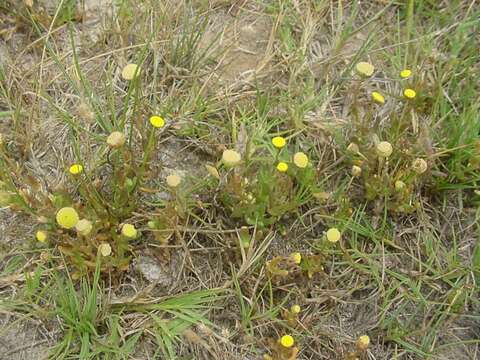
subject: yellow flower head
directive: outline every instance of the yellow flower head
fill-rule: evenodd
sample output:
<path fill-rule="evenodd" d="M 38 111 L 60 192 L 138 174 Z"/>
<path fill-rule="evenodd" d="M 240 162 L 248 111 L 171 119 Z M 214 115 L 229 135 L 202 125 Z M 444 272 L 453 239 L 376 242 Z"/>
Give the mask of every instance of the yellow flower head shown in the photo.
<path fill-rule="evenodd" d="M 128 80 L 132 80 L 140 74 L 140 70 L 141 70 L 139 66 L 135 64 L 131 63 L 132 64 L 128 64 L 122 69 L 122 73 L 121 74 L 123 79 Z"/>
<path fill-rule="evenodd" d="M 400 191 L 404 189 L 406 185 L 403 181 L 399 180 L 397 180 L 394 185 L 396 191 Z"/>
<path fill-rule="evenodd" d="M 357 177 L 359 177 L 360 176 L 362 172 L 362 168 L 356 165 L 353 165 L 351 171 L 352 176 Z"/>
<path fill-rule="evenodd" d="M 414 99 L 416 97 L 416 93 L 415 90 L 408 88 L 406 89 L 405 89 L 403 93 L 406 98 L 409 99 Z"/>
<path fill-rule="evenodd" d="M 218 179 L 220 179 L 220 175 L 216 167 L 206 164 L 205 166 L 209 175 L 210 175 Z"/>
<path fill-rule="evenodd" d="M 272 143 L 275 147 L 279 149 L 283 148 L 286 144 L 286 139 L 284 137 L 278 136 L 273 138 L 272 139 Z"/>
<path fill-rule="evenodd" d="M 286 172 L 288 169 L 288 164 L 284 162 L 279 162 L 276 167 L 279 172 Z"/>
<path fill-rule="evenodd" d="M 47 237 L 47 233 L 46 232 L 42 230 L 38 230 L 36 233 L 36 238 L 39 242 L 43 242 L 42 243 L 46 241 Z"/>
<path fill-rule="evenodd" d="M 222 155 L 222 160 L 223 164 L 227 167 L 233 167 L 239 164 L 241 160 L 241 156 L 237 151 L 228 149 L 230 150 L 225 150 Z"/>
<path fill-rule="evenodd" d="M 413 161 L 412 166 L 413 170 L 418 174 L 423 174 L 428 168 L 427 162 L 424 160 L 420 158 L 418 158 Z"/>
<path fill-rule="evenodd" d="M 126 139 L 125 135 L 121 132 L 117 131 L 114 131 L 108 136 L 106 141 L 109 146 L 113 148 L 119 148 L 125 144 Z"/>
<path fill-rule="evenodd" d="M 359 337 L 356 343 L 356 345 L 358 349 L 363 351 L 367 349 L 370 343 L 370 339 L 369 336 L 365 335 L 363 335 Z"/>
<path fill-rule="evenodd" d="M 76 231 L 81 235 L 85 236 L 89 235 L 92 230 L 93 226 L 91 222 L 89 220 L 85 219 L 80 219 L 75 226 Z"/>
<path fill-rule="evenodd" d="M 392 146 L 389 142 L 383 141 L 379 143 L 378 142 L 376 149 L 377 154 L 378 156 L 383 158 L 387 158 L 391 155 L 393 151 L 393 147 Z"/>
<path fill-rule="evenodd" d="M 341 235 L 340 231 L 336 228 L 331 228 L 327 231 L 326 236 L 328 241 L 332 243 L 335 243 L 339 241 L 341 237 Z"/>
<path fill-rule="evenodd" d="M 72 175 L 77 175 L 83 172 L 83 166 L 80 164 L 74 164 L 70 166 L 69 171 Z"/>
<path fill-rule="evenodd" d="M 165 125 L 165 121 L 162 117 L 154 115 L 155 116 L 151 116 L 149 120 L 152 126 L 153 126 L 157 128 L 161 128 Z"/>
<path fill-rule="evenodd" d="M 371 64 L 367 62 L 360 62 L 356 64 L 356 69 L 357 73 L 363 76 L 370 77 L 374 72 L 374 66 Z"/>
<path fill-rule="evenodd" d="M 385 99 L 383 95 L 378 92 L 375 91 L 371 93 L 372 97 L 372 98 L 376 103 L 383 104 L 385 103 Z"/>
<path fill-rule="evenodd" d="M 409 78 L 411 76 L 412 72 L 412 71 L 408 69 L 405 69 L 400 72 L 400 77 L 404 79 Z"/>
<path fill-rule="evenodd" d="M 173 188 L 179 187 L 178 186 L 181 182 L 181 178 L 179 175 L 175 174 L 172 174 L 166 177 L 166 181 L 168 185 L 169 186 Z"/>
<path fill-rule="evenodd" d="M 288 348 L 292 347 L 293 346 L 295 342 L 293 337 L 290 335 L 285 335 L 280 338 L 280 343 L 283 347 Z"/>
<path fill-rule="evenodd" d="M 106 243 L 103 243 L 99 245 L 98 250 L 101 255 L 105 257 L 111 255 L 112 251 L 110 244 Z"/>
<path fill-rule="evenodd" d="M 64 207 L 57 212 L 56 216 L 56 220 L 59 225 L 64 228 L 69 229 L 73 228 L 78 222 L 79 218 L 78 214 L 74 208 L 70 207 Z"/>
<path fill-rule="evenodd" d="M 297 252 L 290 254 L 291 259 L 293 260 L 295 264 L 300 264 L 302 260 L 302 256 L 301 253 Z"/>
<path fill-rule="evenodd" d="M 309 160 L 307 155 L 302 152 L 298 152 L 294 154 L 293 161 L 296 166 L 300 168 L 305 168 L 308 166 Z"/>
<path fill-rule="evenodd" d="M 299 314 L 301 311 L 301 307 L 297 304 L 293 305 L 292 304 L 290 311 L 294 314 Z"/>
<path fill-rule="evenodd" d="M 131 238 L 135 238 L 137 235 L 137 230 L 134 225 L 130 224 L 127 223 L 122 226 L 121 233 L 126 237 Z"/>

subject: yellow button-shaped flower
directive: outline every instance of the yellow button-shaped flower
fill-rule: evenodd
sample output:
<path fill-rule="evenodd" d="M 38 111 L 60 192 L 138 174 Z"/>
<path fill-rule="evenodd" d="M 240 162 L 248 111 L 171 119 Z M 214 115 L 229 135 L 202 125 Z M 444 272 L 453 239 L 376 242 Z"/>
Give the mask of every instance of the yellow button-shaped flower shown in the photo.
<path fill-rule="evenodd" d="M 371 95 L 372 95 L 372 98 L 376 103 L 383 104 L 385 103 L 385 99 L 381 93 L 373 91 Z"/>
<path fill-rule="evenodd" d="M 400 77 L 405 79 L 410 77 L 412 73 L 412 71 L 408 69 L 405 69 L 400 72 Z"/>
<path fill-rule="evenodd" d="M 111 255 L 112 251 L 110 244 L 106 243 L 103 243 L 99 245 L 98 250 L 101 255 L 105 257 Z"/>
<path fill-rule="evenodd" d="M 277 166 L 278 167 L 276 167 L 279 172 L 286 172 L 288 169 L 288 164 L 284 162 L 279 162 Z"/>
<path fill-rule="evenodd" d="M 109 146 L 113 148 L 118 148 L 124 145 L 126 139 L 125 135 L 121 132 L 117 131 L 114 131 L 108 136 L 106 141 Z"/>
<path fill-rule="evenodd" d="M 81 219 L 83 220 L 79 220 L 75 226 L 76 231 L 81 235 L 85 236 L 89 235 L 93 228 L 92 222 L 86 219 Z"/>
<path fill-rule="evenodd" d="M 406 90 L 405 88 L 403 95 L 404 93 L 404 96 L 408 99 L 412 99 L 416 97 L 416 93 L 415 90 L 408 88 Z"/>
<path fill-rule="evenodd" d="M 83 166 L 80 164 L 74 164 L 70 166 L 69 171 L 72 175 L 77 175 L 83 172 Z"/>
<path fill-rule="evenodd" d="M 396 191 L 400 191 L 404 189 L 406 185 L 403 181 L 399 180 L 397 180 L 394 185 Z"/>
<path fill-rule="evenodd" d="M 380 157 L 387 158 L 391 155 L 393 151 L 393 147 L 392 146 L 389 142 L 383 141 L 379 143 L 378 142 L 376 149 L 377 155 Z"/>
<path fill-rule="evenodd" d="M 275 147 L 279 149 L 283 148 L 286 144 L 286 139 L 284 137 L 278 136 L 273 138 L 272 139 L 272 143 Z"/>
<path fill-rule="evenodd" d="M 309 161 L 308 157 L 305 153 L 301 152 L 298 152 L 294 154 L 293 161 L 296 166 L 300 168 L 306 168 L 308 165 Z"/>
<path fill-rule="evenodd" d="M 356 343 L 358 349 L 363 351 L 367 349 L 370 343 L 370 339 L 369 336 L 365 335 L 363 335 L 359 337 Z"/>
<path fill-rule="evenodd" d="M 222 155 L 222 161 L 225 166 L 229 167 L 233 167 L 239 164 L 241 160 L 241 156 L 237 151 L 228 149 L 230 150 L 225 150 Z"/>
<path fill-rule="evenodd" d="M 363 76 L 367 76 L 367 77 L 371 76 L 374 72 L 374 66 L 371 64 L 367 62 L 360 62 L 356 64 L 356 69 L 357 73 Z"/>
<path fill-rule="evenodd" d="M 428 166 L 427 162 L 424 159 L 418 158 L 413 161 L 412 166 L 413 170 L 418 174 L 422 174 L 427 171 L 428 167 Z"/>
<path fill-rule="evenodd" d="M 123 79 L 128 80 L 132 80 L 140 74 L 140 68 L 138 65 L 131 63 L 132 64 L 128 64 L 122 69 L 122 73 L 121 74 Z"/>
<path fill-rule="evenodd" d="M 294 314 L 299 314 L 301 311 L 301 307 L 297 304 L 293 305 L 292 304 L 290 311 Z"/>
<path fill-rule="evenodd" d="M 292 253 L 290 256 L 295 263 L 296 264 L 300 264 L 302 260 L 302 256 L 300 252 L 294 252 L 296 253 Z"/>
<path fill-rule="evenodd" d="M 328 241 L 332 243 L 335 243 L 339 241 L 341 237 L 341 235 L 340 231 L 336 228 L 331 228 L 327 231 L 326 236 Z"/>
<path fill-rule="evenodd" d="M 206 164 L 205 167 L 206 168 L 208 173 L 213 177 L 220 179 L 220 175 L 217 169 L 213 166 Z"/>
<path fill-rule="evenodd" d="M 59 225 L 64 228 L 69 229 L 73 228 L 78 223 L 79 219 L 79 218 L 78 214 L 74 208 L 70 207 L 64 207 L 57 212 L 56 216 L 56 220 Z"/>
<path fill-rule="evenodd" d="M 38 241 L 43 243 L 44 242 L 47 240 L 47 234 L 46 232 L 42 230 L 38 230 L 36 233 L 36 238 Z"/>
<path fill-rule="evenodd" d="M 165 121 L 162 117 L 155 115 L 153 116 L 151 116 L 149 120 L 152 126 L 153 126 L 157 128 L 161 128 L 165 125 Z"/>
<path fill-rule="evenodd" d="M 131 238 L 135 238 L 137 235 L 137 230 L 134 225 L 130 224 L 127 223 L 122 226 L 121 233 L 126 237 Z"/>
<path fill-rule="evenodd" d="M 168 185 L 169 186 L 173 188 L 179 187 L 178 186 L 181 182 L 181 178 L 179 175 L 175 174 L 172 174 L 166 177 L 166 181 Z"/>
<path fill-rule="evenodd" d="M 362 172 L 362 168 L 356 165 L 353 165 L 351 169 L 351 172 L 352 176 L 357 177 L 359 177 L 360 176 Z"/>
<path fill-rule="evenodd" d="M 283 347 L 288 348 L 292 347 L 293 346 L 295 342 L 293 337 L 290 335 L 285 335 L 280 338 L 280 343 Z"/>

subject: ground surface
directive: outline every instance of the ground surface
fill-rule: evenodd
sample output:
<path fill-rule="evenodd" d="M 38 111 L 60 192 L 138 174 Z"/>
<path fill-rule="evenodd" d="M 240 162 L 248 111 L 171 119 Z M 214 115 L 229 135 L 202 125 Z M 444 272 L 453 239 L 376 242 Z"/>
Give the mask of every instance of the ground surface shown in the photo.
<path fill-rule="evenodd" d="M 479 281 L 480 277 L 479 215 L 480 103 L 480 7 L 477 1 L 349 1 L 313 0 L 95 1 L 5 0 L 0 3 L 0 171 L 0 359 L 259 359 L 275 352 L 275 341 L 284 334 L 292 334 L 300 351 L 297 359 L 345 359 L 360 335 L 368 334 L 372 344 L 358 356 L 363 359 L 480 359 Z M 144 149 L 151 151 L 142 187 L 121 206 L 138 205 L 107 223 L 98 213 L 97 225 L 115 229 L 125 222 L 134 223 L 142 234 L 130 243 L 128 267 L 105 270 L 97 279 L 92 272 L 77 279 L 75 267 L 57 240 L 73 234 L 54 228 L 46 244 L 35 241 L 35 232 L 48 226 L 54 217 L 49 204 L 67 192 L 76 208 L 87 213 L 89 197 L 67 171 L 71 163 L 82 162 L 91 181 L 109 197 L 125 183 L 107 163 L 119 160 L 105 150 L 105 137 L 116 128 L 132 133 L 124 161 L 123 172 L 139 176 Z M 242 213 L 246 202 L 228 203 L 223 196 L 237 186 L 261 199 L 256 189 L 273 182 L 266 225 Z M 278 174 L 272 136 L 286 136 L 288 151 L 308 153 L 312 180 L 304 180 L 284 149 L 282 155 L 289 164 L 289 173 Z M 311 277 L 294 265 L 287 277 L 272 276 L 267 261 L 296 252 L 322 266 Z M 146 131 L 150 114 L 163 115 L 167 124 L 154 138 L 152 152 Z M 224 149 L 234 149 L 242 155 L 242 166 L 228 170 L 218 164 Z M 128 63 L 141 63 L 140 81 L 130 83 L 121 78 L 121 70 Z M 395 151 L 387 160 L 378 158 L 375 149 L 380 140 L 390 141 Z M 356 63 L 364 60 L 375 65 L 374 75 L 367 78 L 354 72 Z M 166 175 L 180 174 L 183 188 L 173 191 L 164 184 Z M 324 236 L 330 227 L 340 228 L 343 239 L 331 246 Z M 429 167 L 422 175 L 411 171 L 413 159 L 424 158 Z M 302 309 L 294 323 L 286 321 L 285 312 L 295 303 Z M 408 102 L 401 94 L 406 85 L 418 91 L 414 101 Z M 385 104 L 374 104 L 370 92 L 379 90 L 386 98 Z M 397 179 L 406 181 L 408 194 L 394 190 Z M 31 212 L 10 200 L 14 197 L 34 206 Z M 398 75 L 405 68 L 413 70 L 412 78 L 403 81 Z M 262 179 L 260 168 L 270 160 L 272 171 Z M 253 241 L 245 249 L 239 246 L 245 231 Z M 166 226 L 152 230 L 147 224 L 154 217 Z M 352 164 L 363 168 L 361 177 L 351 176 Z M 218 168 L 219 181 L 207 171 L 206 164 Z M 349 143 L 359 143 L 361 154 L 352 154 Z M 295 206 L 275 211 L 276 201 Z M 236 175 L 251 182 L 235 184 Z"/>

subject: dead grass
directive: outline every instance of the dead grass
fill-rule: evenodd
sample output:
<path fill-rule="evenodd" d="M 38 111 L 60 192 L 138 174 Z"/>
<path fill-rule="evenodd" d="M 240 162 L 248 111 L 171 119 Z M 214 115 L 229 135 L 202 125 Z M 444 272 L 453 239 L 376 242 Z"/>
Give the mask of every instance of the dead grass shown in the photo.
<path fill-rule="evenodd" d="M 291 331 L 300 345 L 299 359 L 344 359 L 359 335 L 368 334 L 372 343 L 364 359 L 474 359 L 479 358 L 478 273 L 472 256 L 478 244 L 478 200 L 473 193 L 479 175 L 465 169 L 470 146 L 479 131 L 473 124 L 479 101 L 478 86 L 465 83 L 478 81 L 478 13 L 474 2 L 458 1 L 451 10 L 447 2 L 407 2 L 413 6 L 414 16 L 408 15 L 408 7 L 397 2 L 283 1 L 121 1 L 117 3 L 88 1 L 72 17 L 56 2 L 35 2 L 30 10 L 24 3 L 8 0 L 0 9 L 0 130 L 6 148 L 19 168 L 13 179 L 22 187 L 20 174 L 35 177 L 45 192 L 70 187 L 65 169 L 78 158 L 91 159 L 92 167 L 102 150 L 97 141 L 107 133 L 95 119 L 111 124 L 118 119 L 141 119 L 160 110 L 169 123 L 155 149 L 150 182 L 141 199 L 148 205 L 132 218 L 140 220 L 171 195 L 162 189 L 163 176 L 175 170 L 199 180 L 206 176 L 203 163 L 215 163 L 225 148 L 245 149 L 249 140 L 262 145 L 274 134 L 286 135 L 295 148 L 311 155 L 323 191 L 333 194 L 326 202 L 312 200 L 264 230 L 263 241 L 244 254 L 238 250 L 238 229 L 244 224 L 228 215 L 221 203 L 219 190 L 192 183 L 192 195 L 197 208 L 179 225 L 164 232 L 173 240 L 165 247 L 148 235 L 133 248 L 134 260 L 126 274 L 107 276 L 98 288 L 98 300 L 106 305 L 95 317 L 95 331 L 90 332 L 92 347 L 86 350 L 71 342 L 72 357 L 122 359 L 119 350 L 138 334 L 129 359 L 154 359 L 171 339 L 173 352 L 186 359 L 260 359 L 268 348 L 268 341 Z M 65 341 L 66 321 L 61 316 L 49 317 L 56 295 L 49 271 L 40 276 L 39 287 L 47 289 L 32 303 L 23 273 L 64 263 L 56 248 L 41 248 L 32 240 L 37 219 L 0 209 L 0 313 L 0 352 L 10 359 L 39 358 L 48 348 Z M 394 99 L 402 87 L 391 81 L 406 65 L 416 72 L 415 85 L 427 100 L 412 119 L 412 129 L 401 133 L 416 154 L 442 159 L 418 193 L 419 207 L 409 215 L 388 212 L 382 200 L 365 201 L 363 184 L 349 181 L 350 166 L 344 150 L 356 138 L 400 138 L 389 113 L 403 111 L 397 102 L 389 100 L 368 125 L 362 122 L 368 115 L 371 90 L 379 89 Z M 324 256 L 325 271 L 312 279 L 301 277 L 278 283 L 270 282 L 264 261 L 293 251 Z M 223 289 L 222 296 L 193 309 L 189 331 L 171 324 L 182 317 L 163 309 L 141 308 L 144 304 L 161 304 L 165 297 L 175 298 L 194 291 Z M 124 64 L 142 61 L 144 86 L 134 107 L 119 73 Z M 337 222 L 345 229 L 341 246 L 325 251 L 318 247 L 324 231 Z M 374 79 L 363 89 L 350 73 L 355 63 L 363 59 L 377 67 Z M 292 330 L 282 319 L 280 311 L 295 303 L 302 305 L 299 326 Z M 468 129 L 469 136 L 451 130 L 455 121 Z M 28 320 L 40 325 L 42 335 L 30 329 Z M 39 256 L 43 250 L 54 256 L 51 262 Z M 79 299 L 85 295 L 83 287 L 76 287 Z M 78 150 L 72 144 L 72 135 L 80 143 Z M 351 208 L 349 217 L 341 214 Z M 18 255 L 22 261 L 11 262 Z"/>

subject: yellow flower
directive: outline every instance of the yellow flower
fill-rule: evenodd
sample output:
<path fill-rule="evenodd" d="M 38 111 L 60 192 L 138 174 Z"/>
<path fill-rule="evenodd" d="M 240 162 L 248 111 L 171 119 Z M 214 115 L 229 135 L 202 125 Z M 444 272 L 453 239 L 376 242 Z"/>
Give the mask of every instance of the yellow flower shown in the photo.
<path fill-rule="evenodd" d="M 286 144 L 286 139 L 284 137 L 278 136 L 273 138 L 272 139 L 272 143 L 275 147 L 279 149 L 283 148 Z"/>
<path fill-rule="evenodd" d="M 122 226 L 121 233 L 126 237 L 131 238 L 135 238 L 137 235 L 137 230 L 134 225 L 130 224 L 127 223 Z"/>
<path fill-rule="evenodd" d="M 279 172 L 286 172 L 288 169 L 288 164 L 284 162 L 279 162 L 277 166 L 278 167 L 276 167 Z"/>
<path fill-rule="evenodd" d="M 397 180 L 394 185 L 396 191 L 400 191 L 404 189 L 406 185 L 403 181 L 399 180 Z"/>
<path fill-rule="evenodd" d="M 106 243 L 103 243 L 99 245 L 98 250 L 101 255 L 105 257 L 111 255 L 112 251 L 110 244 Z"/>
<path fill-rule="evenodd" d="M 380 104 L 384 104 L 385 102 L 385 98 L 378 92 L 373 91 L 371 95 L 372 95 L 372 99 L 376 102 Z"/>
<path fill-rule="evenodd" d="M 370 339 L 369 336 L 365 335 L 363 335 L 359 337 L 356 343 L 357 348 L 362 351 L 365 351 L 368 347 L 370 343 Z"/>
<path fill-rule="evenodd" d="M 412 99 L 416 97 L 416 93 L 415 90 L 408 88 L 406 90 L 405 88 L 403 95 L 404 93 L 404 96 L 408 99 Z"/>
<path fill-rule="evenodd" d="M 72 175 L 77 175 L 83 172 L 83 166 L 80 164 L 74 164 L 70 166 L 69 171 Z"/>
<path fill-rule="evenodd" d="M 153 126 L 157 128 L 161 128 L 165 125 L 165 121 L 162 117 L 154 115 L 155 116 L 151 116 L 149 120 L 152 126 Z"/>
<path fill-rule="evenodd" d="M 417 174 L 421 174 L 425 172 L 428 168 L 427 162 L 424 160 L 420 158 L 416 158 L 412 164 L 413 171 L 414 170 Z"/>
<path fill-rule="evenodd" d="M 336 228 L 331 228 L 327 231 L 326 236 L 328 241 L 332 243 L 335 243 L 339 241 L 341 237 L 341 235 L 340 231 Z"/>
<path fill-rule="evenodd" d="M 405 69 L 400 72 L 400 77 L 405 79 L 410 77 L 412 73 L 412 71 L 408 69 Z"/>
<path fill-rule="evenodd" d="M 280 343 L 283 347 L 288 348 L 289 348 L 293 346 L 295 342 L 294 343 L 294 338 L 290 335 L 285 335 L 280 338 Z"/>
<path fill-rule="evenodd" d="M 56 216 L 56 220 L 59 225 L 64 228 L 69 229 L 73 228 L 76 225 L 79 220 L 79 218 L 78 214 L 74 208 L 70 207 L 64 207 L 57 212 Z"/>
<path fill-rule="evenodd" d="M 360 75 L 369 77 L 370 76 L 374 73 L 374 66 L 371 64 L 367 62 L 360 62 L 356 64 L 356 70 Z"/>
<path fill-rule="evenodd" d="M 47 233 L 46 232 L 42 230 L 38 230 L 36 233 L 36 238 L 39 242 L 43 242 L 42 243 L 46 241 L 47 237 Z"/>
<path fill-rule="evenodd" d="M 176 188 L 181 182 L 181 177 L 176 174 L 172 174 L 166 177 L 166 181 L 169 187 Z"/>
<path fill-rule="evenodd" d="M 113 148 L 118 148 L 124 145 L 126 139 L 125 135 L 121 132 L 117 131 L 114 131 L 108 136 L 106 141 L 109 146 Z"/>
<path fill-rule="evenodd" d="M 89 220 L 85 219 L 80 219 L 75 226 L 76 231 L 81 235 L 86 236 L 90 233 L 93 227 L 92 223 Z"/>
<path fill-rule="evenodd" d="M 291 313 L 295 314 L 299 314 L 301 311 L 301 307 L 297 304 L 293 305 L 292 305 L 290 310 L 291 312 Z"/>
<path fill-rule="evenodd" d="M 352 176 L 357 177 L 359 177 L 360 176 L 362 172 L 362 168 L 356 165 L 353 165 L 351 171 Z"/>
<path fill-rule="evenodd" d="M 237 151 L 233 150 L 225 150 L 222 155 L 222 161 L 225 166 L 229 167 L 233 167 L 239 164 L 241 160 L 241 156 Z"/>
<path fill-rule="evenodd" d="M 308 166 L 309 160 L 307 156 L 307 155 L 302 152 L 298 152 L 294 154 L 293 161 L 296 166 L 300 168 L 305 168 Z"/>
<path fill-rule="evenodd" d="M 141 70 L 139 66 L 135 64 L 131 63 L 132 64 L 128 64 L 122 69 L 122 73 L 121 74 L 123 79 L 128 80 L 132 80 L 140 74 L 140 70 Z"/>
<path fill-rule="evenodd" d="M 220 175 L 217 169 L 213 166 L 206 164 L 205 166 L 209 175 L 210 175 L 218 179 L 220 179 Z"/>
<path fill-rule="evenodd" d="M 296 263 L 294 264 L 300 264 L 302 260 L 302 256 L 301 253 L 297 252 L 290 254 L 291 259 Z"/>
<path fill-rule="evenodd" d="M 383 141 L 379 143 L 378 142 L 376 149 L 377 155 L 380 157 L 387 158 L 391 155 L 393 151 L 393 147 L 392 146 L 389 142 Z"/>

